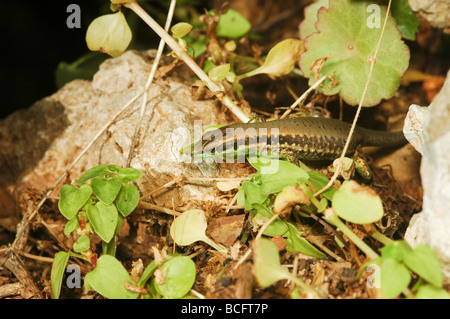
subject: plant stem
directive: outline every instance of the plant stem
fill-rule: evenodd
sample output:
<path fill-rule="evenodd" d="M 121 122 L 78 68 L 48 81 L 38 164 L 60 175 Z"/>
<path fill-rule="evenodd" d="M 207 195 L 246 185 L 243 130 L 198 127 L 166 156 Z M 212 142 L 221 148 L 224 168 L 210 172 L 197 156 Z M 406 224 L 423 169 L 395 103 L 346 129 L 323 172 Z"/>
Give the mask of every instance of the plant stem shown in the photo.
<path fill-rule="evenodd" d="M 174 52 L 180 59 L 184 61 L 189 68 L 201 79 L 212 92 L 222 92 L 223 88 L 209 78 L 208 76 L 177 42 L 150 16 L 145 12 L 135 0 L 130 0 L 124 5 L 132 10 L 148 25 L 157 33 L 160 37 Z M 218 94 L 217 96 L 222 102 L 225 105 L 244 123 L 248 122 L 250 119 L 240 108 L 236 106 L 231 98 L 224 94 Z"/>
<path fill-rule="evenodd" d="M 354 244 L 358 247 L 371 259 L 375 259 L 380 256 L 374 251 L 341 221 L 335 211 L 331 208 L 324 211 L 324 219 L 328 222 L 340 229 Z"/>
<path fill-rule="evenodd" d="M 371 230 L 369 231 L 369 235 L 378 241 L 385 245 L 389 245 L 389 244 L 393 243 L 393 240 L 389 238 L 377 230 L 373 224 L 371 227 Z"/>

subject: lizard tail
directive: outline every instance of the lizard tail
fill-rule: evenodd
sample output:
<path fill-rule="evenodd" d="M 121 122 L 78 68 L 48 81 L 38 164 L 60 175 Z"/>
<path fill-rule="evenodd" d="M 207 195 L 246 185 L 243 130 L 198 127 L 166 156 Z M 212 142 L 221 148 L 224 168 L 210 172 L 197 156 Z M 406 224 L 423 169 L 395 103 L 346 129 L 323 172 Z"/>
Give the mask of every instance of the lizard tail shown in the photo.
<path fill-rule="evenodd" d="M 361 132 L 364 136 L 363 142 L 363 146 L 376 146 L 391 147 L 403 145 L 407 143 L 407 141 L 402 131 L 394 132 L 387 132 L 371 130 L 366 129 L 362 129 Z"/>

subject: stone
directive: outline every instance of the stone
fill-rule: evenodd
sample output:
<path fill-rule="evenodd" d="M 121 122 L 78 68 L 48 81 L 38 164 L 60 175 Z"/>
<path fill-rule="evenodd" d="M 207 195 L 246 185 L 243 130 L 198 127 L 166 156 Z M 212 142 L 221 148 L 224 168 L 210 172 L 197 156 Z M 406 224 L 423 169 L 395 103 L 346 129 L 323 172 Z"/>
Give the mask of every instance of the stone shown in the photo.
<path fill-rule="evenodd" d="M 450 130 L 448 129 L 450 126 L 450 72 L 449 72 L 443 87 L 430 106 L 430 110 L 424 120 L 423 143 L 422 150 L 423 154 L 421 166 L 421 175 L 424 193 L 423 200 L 423 210 L 419 215 L 412 218 L 409 226 L 405 235 L 405 239 L 413 248 L 419 244 L 427 244 L 436 252 L 442 264 L 445 284 L 450 286 L 450 212 L 448 208 L 450 201 Z"/>
<path fill-rule="evenodd" d="M 409 0 L 409 3 L 412 10 L 417 13 L 425 19 L 434 27 L 442 29 L 447 33 L 450 33 L 450 18 L 449 20 L 450 12 L 450 1 L 446 0 Z"/>
<path fill-rule="evenodd" d="M 12 193 L 20 187 L 29 187 L 44 192 L 52 187 L 65 170 L 98 133 L 129 100 L 141 91 L 146 83 L 155 51 L 129 51 L 118 57 L 105 60 L 91 82 L 79 79 L 69 83 L 52 95 L 37 102 L 28 109 L 16 112 L 0 122 L 0 148 L 2 152 L 0 159 L 0 186 Z M 204 163 L 189 163 L 190 157 L 180 154 L 178 150 L 192 142 L 194 121 L 198 120 L 205 126 L 235 121 L 227 110 L 213 99 L 199 101 L 192 99 L 191 83 L 185 83 L 181 75 L 182 68 L 178 67 L 167 76 L 156 78 L 150 87 L 145 111 L 135 152 L 130 166 L 145 172 L 137 184 L 144 195 L 175 179 L 184 177 L 224 177 L 239 176 L 239 170 L 225 165 L 221 167 Z M 142 96 L 130 106 L 99 138 L 69 173 L 68 178 L 62 182 L 52 195 L 57 197 L 59 188 L 64 184 L 73 183 L 88 169 L 99 164 L 114 164 L 122 166 L 126 164 L 142 102 Z M 158 193 L 151 194 L 157 204 L 169 203 L 172 209 L 172 198 L 176 206 L 193 199 L 214 200 L 212 184 L 200 185 L 185 183 L 183 187 L 164 188 Z M 166 56 L 162 63 L 168 64 Z"/>

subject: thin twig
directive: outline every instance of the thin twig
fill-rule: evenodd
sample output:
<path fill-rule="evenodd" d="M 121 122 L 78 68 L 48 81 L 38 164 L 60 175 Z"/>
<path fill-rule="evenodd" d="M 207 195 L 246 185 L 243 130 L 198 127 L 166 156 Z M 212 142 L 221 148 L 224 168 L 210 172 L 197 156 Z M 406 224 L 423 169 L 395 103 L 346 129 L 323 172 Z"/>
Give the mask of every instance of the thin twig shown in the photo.
<path fill-rule="evenodd" d="M 156 56 L 153 62 L 151 70 L 148 78 L 146 83 L 144 87 L 144 94 L 143 98 L 139 117 L 138 122 L 136 125 L 134 134 L 129 152 L 126 166 L 129 167 L 131 162 L 132 157 L 134 152 L 135 146 L 137 142 L 137 138 L 141 124 L 146 108 L 148 97 L 148 90 L 153 80 L 163 52 L 164 48 L 165 42 L 161 39 L 158 47 Z M 172 20 L 176 3 L 176 0 L 171 0 L 170 6 L 168 12 L 165 26 L 165 30 L 168 31 L 170 27 Z"/>
<path fill-rule="evenodd" d="M 280 118 L 281 119 L 285 118 L 286 117 L 291 113 L 294 108 L 304 100 L 305 100 L 309 93 L 317 88 L 328 76 L 327 74 L 320 79 L 312 86 L 299 97 L 289 108 Z"/>
<path fill-rule="evenodd" d="M 353 133 L 355 129 L 356 125 L 362 106 L 372 75 L 373 70 L 381 43 L 383 37 L 387 22 L 388 16 L 390 9 L 392 0 L 389 0 L 388 6 L 387 8 L 383 26 L 376 48 L 375 52 L 373 57 L 369 57 L 370 67 L 368 76 L 357 110 L 345 144 L 340 158 L 339 159 L 337 168 L 335 172 L 327 185 L 323 188 L 314 194 L 314 196 L 317 196 L 332 186 L 341 172 L 343 159 L 347 152 Z"/>
<path fill-rule="evenodd" d="M 135 0 L 130 0 L 124 5 L 132 10 L 146 23 L 147 23 L 174 52 L 205 84 L 213 93 L 222 92 L 223 88 L 209 78 L 208 76 L 178 43 L 146 12 L 142 8 Z M 223 93 L 224 94 L 215 94 L 223 104 L 229 108 L 231 112 L 237 116 L 244 123 L 248 122 L 250 119 L 234 102 L 230 97 Z"/>

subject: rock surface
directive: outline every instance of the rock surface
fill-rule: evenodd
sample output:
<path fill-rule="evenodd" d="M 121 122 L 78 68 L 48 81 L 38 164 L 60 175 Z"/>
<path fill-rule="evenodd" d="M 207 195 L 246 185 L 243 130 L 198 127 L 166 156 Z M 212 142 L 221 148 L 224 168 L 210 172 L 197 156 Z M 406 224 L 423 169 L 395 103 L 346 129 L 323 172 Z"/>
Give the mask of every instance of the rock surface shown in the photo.
<path fill-rule="evenodd" d="M 409 3 L 413 11 L 417 12 L 424 18 L 434 27 L 442 29 L 447 33 L 450 33 L 450 1 L 446 0 L 409 0 Z"/>
<path fill-rule="evenodd" d="M 0 186 L 12 192 L 20 186 L 30 187 L 42 192 L 53 186 L 57 179 L 101 129 L 129 100 L 142 90 L 146 82 L 155 51 L 142 52 L 130 51 L 117 58 L 105 60 L 92 81 L 77 80 L 68 84 L 54 94 L 37 102 L 27 110 L 17 112 L 0 122 L 0 146 L 2 153 L 0 160 Z M 218 177 L 222 172 L 227 171 L 226 165 L 222 170 L 215 165 L 185 163 L 191 158 L 180 156 L 179 149 L 192 142 L 194 120 L 200 120 L 204 126 L 233 121 L 230 116 L 225 114 L 225 110 L 213 100 L 196 101 L 192 99 L 191 86 L 178 78 L 157 78 L 149 89 L 146 110 L 143 118 L 138 142 L 130 166 L 139 169 L 145 173 L 138 186 L 144 195 L 172 180 L 183 175 L 189 177 Z M 87 169 L 100 164 L 114 164 L 124 166 L 127 160 L 143 98 L 138 98 L 101 136 L 70 172 L 69 178 L 60 185 L 76 181 Z M 211 187 L 199 187 L 192 184 L 170 190 L 165 190 L 153 196 L 156 202 L 186 201 L 200 197 L 204 200 L 213 199 Z M 171 75 L 181 70 L 177 68 Z"/>
<path fill-rule="evenodd" d="M 435 98 L 430 106 L 430 110 L 424 119 L 423 144 L 422 150 L 423 154 L 421 169 L 421 174 L 424 193 L 423 202 L 423 211 L 419 214 L 411 219 L 405 238 L 413 247 L 422 243 L 427 244 L 436 252 L 442 263 L 446 285 L 450 285 L 450 212 L 448 208 L 450 201 L 450 109 L 450 71 L 441 92 Z"/>

